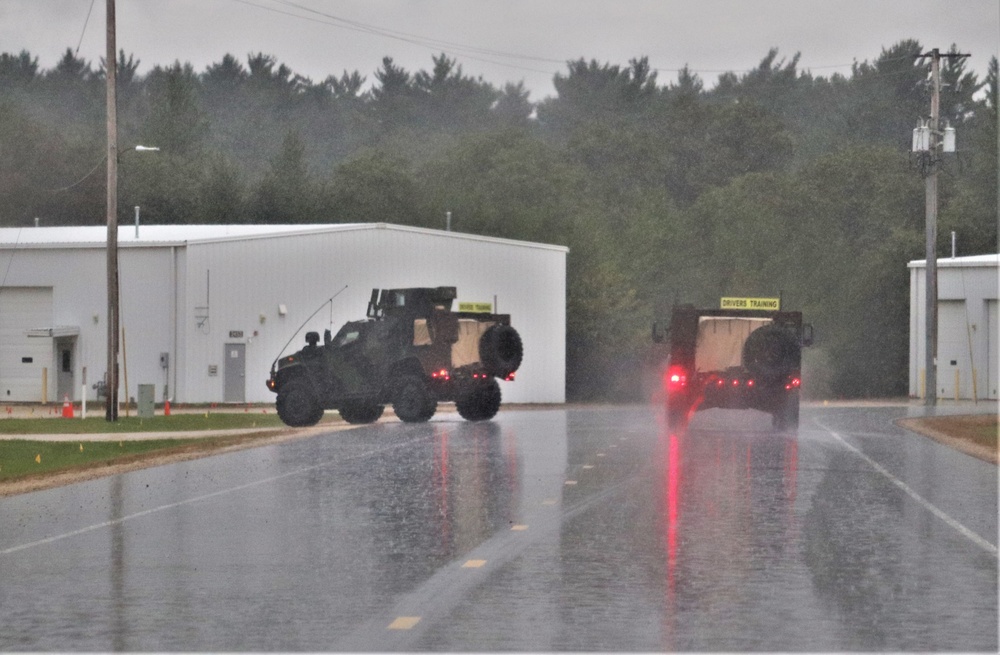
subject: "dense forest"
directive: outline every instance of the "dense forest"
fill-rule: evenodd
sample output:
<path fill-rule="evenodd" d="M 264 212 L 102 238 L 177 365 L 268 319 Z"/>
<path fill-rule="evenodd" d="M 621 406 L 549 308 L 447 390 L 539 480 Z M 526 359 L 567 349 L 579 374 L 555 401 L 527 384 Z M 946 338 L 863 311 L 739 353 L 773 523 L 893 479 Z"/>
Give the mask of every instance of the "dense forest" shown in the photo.
<path fill-rule="evenodd" d="M 555 95 L 535 102 L 521 83 L 500 88 L 464 74 L 459 63 L 443 54 L 432 58 L 429 70 L 407 71 L 387 57 L 370 80 L 355 70 L 317 82 L 297 75 L 271 55 L 251 54 L 244 63 L 230 55 L 200 72 L 179 62 L 139 75 L 139 60 L 119 54 L 119 220 L 128 222 L 137 203 L 150 224 L 380 222 L 442 228 L 448 211 L 456 231 L 569 246 L 567 302 L 567 395 L 570 400 L 631 400 L 646 394 L 642 372 L 656 367 L 649 327 L 677 301 L 714 306 L 722 295 L 782 296 L 786 307 L 803 310 L 816 329 L 817 345 L 807 354 L 807 386 L 813 397 L 905 396 L 908 349 L 908 260 L 924 258 L 924 184 L 919 163 L 910 152 L 911 130 L 930 111 L 929 60 L 914 57 L 925 49 L 915 40 L 902 40 L 844 74 L 817 77 L 772 50 L 751 72 L 722 74 L 711 87 L 687 68 L 671 83 L 661 85 L 645 57 L 621 65 L 576 59 L 554 77 Z M 41 70 L 30 52 L 0 54 L 0 226 L 96 225 L 105 223 L 105 97 L 103 63 L 82 61 L 69 50 L 52 70 Z M 941 117 L 957 130 L 958 151 L 943 162 L 940 186 L 940 256 L 950 255 L 950 231 L 957 232 L 958 255 L 997 252 L 997 61 L 993 57 L 985 80 L 968 70 L 966 59 L 943 59 Z M 154 156 L 133 151 L 136 143 L 161 148 Z"/>

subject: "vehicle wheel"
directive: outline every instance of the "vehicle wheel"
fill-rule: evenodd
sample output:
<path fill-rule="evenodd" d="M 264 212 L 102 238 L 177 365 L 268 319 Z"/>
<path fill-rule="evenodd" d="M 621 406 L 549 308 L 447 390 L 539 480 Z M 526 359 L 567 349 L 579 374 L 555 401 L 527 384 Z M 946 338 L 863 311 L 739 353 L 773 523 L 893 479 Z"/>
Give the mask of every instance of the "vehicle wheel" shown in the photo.
<path fill-rule="evenodd" d="M 480 339 L 479 348 L 480 361 L 490 374 L 499 378 L 505 378 L 516 371 L 519 367 L 523 357 L 523 345 L 519 333 L 510 325 L 496 324 L 487 329 Z"/>
<path fill-rule="evenodd" d="M 342 418 L 347 422 L 353 424 L 369 424 L 375 422 L 382 416 L 384 409 L 384 405 L 374 404 L 368 404 L 361 402 L 355 403 L 348 403 L 339 408 L 339 412 Z"/>
<path fill-rule="evenodd" d="M 403 377 L 398 386 L 393 406 L 394 411 L 398 418 L 405 422 L 426 422 L 434 415 L 436 408 L 436 403 L 422 379 L 415 375 L 408 375 Z"/>
<path fill-rule="evenodd" d="M 315 425 L 322 418 L 324 411 L 307 384 L 301 381 L 293 381 L 281 387 L 276 400 L 276 409 L 279 416 L 284 423 L 292 427 L 303 427 Z"/>
<path fill-rule="evenodd" d="M 689 409 L 686 405 L 679 403 L 670 403 L 668 400 L 667 407 L 667 419 L 669 428 L 683 429 L 687 426 L 688 420 L 688 413 Z"/>
<path fill-rule="evenodd" d="M 495 379 L 491 379 L 488 384 L 475 387 L 470 393 L 456 400 L 456 408 L 462 418 L 471 421 L 480 421 L 492 419 L 499 410 L 501 403 L 501 391 L 499 385 Z"/>
<path fill-rule="evenodd" d="M 800 405 L 798 393 L 792 393 L 785 397 L 783 404 L 772 416 L 772 424 L 775 429 L 785 431 L 797 431 L 799 423 L 799 409 Z"/>

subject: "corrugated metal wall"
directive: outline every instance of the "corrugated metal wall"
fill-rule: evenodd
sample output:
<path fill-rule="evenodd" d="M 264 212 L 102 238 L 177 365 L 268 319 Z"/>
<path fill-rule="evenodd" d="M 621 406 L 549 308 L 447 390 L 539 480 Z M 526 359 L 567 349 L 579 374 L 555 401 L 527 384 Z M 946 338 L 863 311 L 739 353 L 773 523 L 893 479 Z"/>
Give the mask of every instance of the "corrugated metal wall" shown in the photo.
<path fill-rule="evenodd" d="M 496 302 L 500 313 L 509 313 L 524 341 L 525 359 L 515 382 L 501 384 L 505 402 L 559 403 L 565 401 L 565 249 L 467 237 L 456 233 L 391 227 L 367 227 L 316 234 L 194 244 L 188 246 L 185 279 L 188 294 L 181 312 L 186 369 L 180 372 L 179 401 L 222 401 L 226 361 L 222 359 L 225 343 L 246 343 L 246 401 L 271 402 L 275 397 L 263 386 L 271 364 L 288 340 L 299 330 L 284 354 L 300 349 L 306 331 L 337 330 L 344 321 L 364 318 L 371 289 L 431 286 L 457 286 L 460 301 Z M 331 307 L 325 307 L 300 330 L 305 320 L 346 284 L 348 288 L 335 297 Z"/>
<path fill-rule="evenodd" d="M 995 353 L 1000 335 L 990 322 L 989 307 L 997 302 L 998 291 L 997 262 L 971 265 L 958 261 L 939 260 L 938 277 L 938 333 L 937 396 L 942 399 L 984 399 L 997 397 L 996 373 L 998 365 L 991 353 Z M 910 344 L 909 393 L 911 397 L 925 397 L 925 270 L 923 261 L 910 264 Z"/>
<path fill-rule="evenodd" d="M 339 226 L 318 233 L 182 243 L 119 246 L 122 321 L 129 396 L 136 397 L 139 384 L 156 384 L 156 401 L 161 402 L 167 390 L 175 403 L 223 402 L 227 343 L 245 344 L 245 401 L 273 403 L 274 395 L 263 386 L 272 362 L 298 329 L 285 354 L 300 349 L 306 331 L 331 327 L 331 309 L 328 305 L 303 327 L 303 322 L 342 287 L 349 285 L 332 303 L 332 329 L 336 330 L 345 320 L 363 319 L 372 287 L 457 286 L 460 301 L 497 302 L 499 312 L 510 314 L 525 343 L 525 358 L 515 382 L 502 383 L 505 402 L 559 403 L 565 401 L 565 248 L 479 238 L 454 233 L 389 226 Z M 78 327 L 73 364 L 75 400 L 80 400 L 83 368 L 87 369 L 87 399 L 97 400 L 93 385 L 106 370 L 106 255 L 102 243 L 71 246 L 51 244 L 0 248 L 0 267 L 7 271 L 6 288 L 51 288 L 52 325 Z M 56 387 L 54 340 L 47 338 L 48 397 L 54 401 Z M 169 353 L 169 369 L 160 368 L 160 353 Z M 124 367 L 119 397 L 126 396 Z"/>
<path fill-rule="evenodd" d="M 23 247 L 16 249 L 0 249 L 0 264 L 7 272 L 5 288 L 18 287 L 28 289 L 51 288 L 51 312 L 46 325 L 19 326 L 19 329 L 64 326 L 79 328 L 78 334 L 66 341 L 73 345 L 71 401 L 82 399 L 83 371 L 86 367 L 87 399 L 96 400 L 93 384 L 103 377 L 107 364 L 107 286 L 105 249 L 96 247 Z M 135 397 L 138 383 L 160 383 L 162 376 L 158 363 L 159 352 L 169 350 L 169 297 L 172 292 L 164 282 L 168 277 L 169 250 L 155 248 L 123 249 L 119 251 L 122 320 L 126 331 L 125 351 L 129 380 L 129 395 Z M 47 395 L 49 401 L 63 400 L 56 397 L 56 361 L 53 338 L 33 337 L 51 353 L 44 364 L 49 368 Z M 40 379 L 35 396 L 17 399 L 36 402 L 42 400 Z M 123 385 L 119 393 L 123 399 L 126 391 Z"/>

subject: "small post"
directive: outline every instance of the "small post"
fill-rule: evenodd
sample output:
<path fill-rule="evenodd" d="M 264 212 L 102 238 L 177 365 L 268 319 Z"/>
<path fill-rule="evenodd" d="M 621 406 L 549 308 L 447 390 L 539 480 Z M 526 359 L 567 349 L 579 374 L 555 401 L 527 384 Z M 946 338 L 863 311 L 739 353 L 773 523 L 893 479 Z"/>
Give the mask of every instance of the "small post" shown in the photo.
<path fill-rule="evenodd" d="M 140 206 L 134 206 L 135 214 L 135 238 L 138 239 L 139 237 L 140 213 Z"/>
<path fill-rule="evenodd" d="M 451 220 L 452 212 L 447 210 L 446 215 L 446 231 L 450 231 L 451 229 Z"/>

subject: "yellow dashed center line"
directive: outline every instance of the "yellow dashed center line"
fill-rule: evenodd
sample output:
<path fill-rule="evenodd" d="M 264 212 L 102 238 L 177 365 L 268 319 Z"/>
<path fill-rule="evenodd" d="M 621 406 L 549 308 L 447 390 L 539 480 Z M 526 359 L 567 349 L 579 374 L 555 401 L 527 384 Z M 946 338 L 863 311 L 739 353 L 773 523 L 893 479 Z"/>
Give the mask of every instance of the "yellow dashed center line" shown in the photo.
<path fill-rule="evenodd" d="M 584 465 L 581 467 L 585 470 L 593 469 L 595 467 L 592 465 Z"/>
<path fill-rule="evenodd" d="M 511 527 L 512 532 L 513 531 L 524 531 L 528 529 L 527 525 L 520 524 L 516 524 Z"/>
<path fill-rule="evenodd" d="M 467 560 L 462 566 L 462 568 L 480 568 L 486 564 L 486 560 Z"/>
<path fill-rule="evenodd" d="M 407 630 L 412 628 L 420 621 L 420 617 L 398 617 L 387 627 L 391 630 Z"/>
<path fill-rule="evenodd" d="M 573 480 L 566 480 L 564 483 L 565 485 L 572 486 L 577 484 L 577 481 Z"/>
<path fill-rule="evenodd" d="M 544 506 L 552 506 L 557 504 L 557 500 L 555 499 L 545 499 L 547 500 L 543 500 L 541 504 Z"/>

